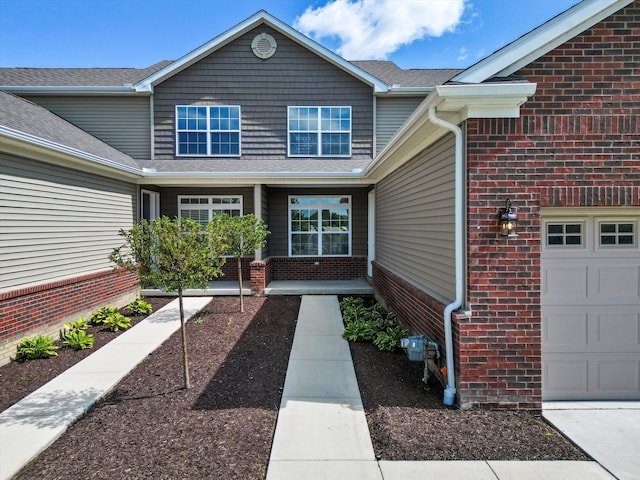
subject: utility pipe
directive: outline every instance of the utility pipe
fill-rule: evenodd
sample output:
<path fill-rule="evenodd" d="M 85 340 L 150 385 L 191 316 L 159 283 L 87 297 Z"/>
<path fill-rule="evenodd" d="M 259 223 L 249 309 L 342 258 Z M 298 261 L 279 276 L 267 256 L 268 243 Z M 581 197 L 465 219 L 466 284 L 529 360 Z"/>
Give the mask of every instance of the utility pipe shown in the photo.
<path fill-rule="evenodd" d="M 443 317 L 445 337 L 447 380 L 447 385 L 445 389 L 443 403 L 449 406 L 453 405 L 456 391 L 452 325 L 451 318 L 452 312 L 462 306 L 463 286 L 463 248 L 464 244 L 463 201 L 464 166 L 463 157 L 463 141 L 462 130 L 456 125 L 437 117 L 434 106 L 428 108 L 428 117 L 431 122 L 454 133 L 455 137 L 455 185 L 454 189 L 455 199 L 455 241 L 455 300 L 445 307 Z"/>

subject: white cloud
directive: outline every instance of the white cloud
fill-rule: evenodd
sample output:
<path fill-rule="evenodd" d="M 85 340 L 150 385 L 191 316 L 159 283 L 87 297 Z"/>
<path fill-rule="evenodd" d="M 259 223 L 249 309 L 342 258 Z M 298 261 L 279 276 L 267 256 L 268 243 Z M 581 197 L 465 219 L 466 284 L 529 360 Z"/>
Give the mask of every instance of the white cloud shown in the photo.
<path fill-rule="evenodd" d="M 465 47 L 461 47 L 458 52 L 458 54 L 457 61 L 461 62 L 467 60 L 469 53 L 468 49 Z"/>
<path fill-rule="evenodd" d="M 330 0 L 326 5 L 314 9 L 309 7 L 294 23 L 295 28 L 310 36 L 319 39 L 326 37 L 337 37 L 341 43 L 336 52 L 349 60 L 383 59 L 403 45 L 409 44 L 427 36 L 437 37 L 448 31 L 453 31 L 461 20 L 465 0 Z"/>

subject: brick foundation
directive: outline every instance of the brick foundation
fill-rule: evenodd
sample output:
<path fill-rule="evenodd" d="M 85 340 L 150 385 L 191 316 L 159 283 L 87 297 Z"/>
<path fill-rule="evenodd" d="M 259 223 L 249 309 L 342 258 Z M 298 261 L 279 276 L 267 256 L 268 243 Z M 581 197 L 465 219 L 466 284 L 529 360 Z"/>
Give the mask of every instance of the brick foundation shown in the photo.
<path fill-rule="evenodd" d="M 63 324 L 69 321 L 88 316 L 94 310 L 102 306 L 113 306 L 120 307 L 134 299 L 137 289 L 137 275 L 122 270 L 116 271 L 109 270 L 25 288 L 0 293 L 0 364 L 8 363 L 10 356 L 15 355 L 15 346 L 23 337 L 41 334 L 54 335 Z"/>

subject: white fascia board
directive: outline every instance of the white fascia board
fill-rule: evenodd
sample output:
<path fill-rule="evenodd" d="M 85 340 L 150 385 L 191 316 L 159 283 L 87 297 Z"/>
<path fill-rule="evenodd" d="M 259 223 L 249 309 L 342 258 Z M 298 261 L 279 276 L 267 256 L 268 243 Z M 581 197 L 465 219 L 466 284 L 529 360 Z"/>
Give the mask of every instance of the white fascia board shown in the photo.
<path fill-rule="evenodd" d="M 145 79 L 137 83 L 134 87 L 137 91 L 153 92 L 153 86 L 217 50 L 262 23 L 266 24 L 288 36 L 298 43 L 312 51 L 331 63 L 363 81 L 373 86 L 375 92 L 386 92 L 390 87 L 385 83 L 304 35 L 265 11 L 261 10 L 241 23 L 221 34 Z"/>
<path fill-rule="evenodd" d="M 362 169 L 352 172 L 308 172 L 303 173 L 297 172 L 245 172 L 241 173 L 233 172 L 220 172 L 216 173 L 208 172 L 145 172 L 143 178 L 137 183 L 141 184 L 167 185 L 198 185 L 215 183 L 235 186 L 267 183 L 272 184 L 286 184 L 325 185 L 330 184 L 341 185 L 347 183 L 357 185 L 370 185 L 370 181 L 364 177 Z"/>
<path fill-rule="evenodd" d="M 537 85 L 533 83 L 523 82 L 516 83 L 477 84 L 461 85 L 444 85 L 436 87 L 435 91 L 440 99 L 437 106 L 438 112 L 461 113 L 461 121 L 469 118 L 517 118 L 519 114 L 519 107 L 529 99 L 535 92 Z"/>
<path fill-rule="evenodd" d="M 17 86 L 13 85 L 9 86 L 0 86 L 0 91 L 16 94 L 62 94 L 85 95 L 133 95 L 138 93 L 131 84 L 120 86 Z"/>
<path fill-rule="evenodd" d="M 79 161 L 88 162 L 93 165 L 116 170 L 137 176 L 142 176 L 143 170 L 119 163 L 112 160 L 61 144 L 26 133 L 3 126 L 0 126 L 0 147 L 4 146 L 6 141 L 7 146 L 11 143 L 25 147 L 33 147 L 42 149 L 62 155 L 72 161 Z"/>
<path fill-rule="evenodd" d="M 584 0 L 477 63 L 452 78 L 451 81 L 470 83 L 480 83 L 492 77 L 507 77 L 574 37 L 633 2 L 635 0 Z"/>

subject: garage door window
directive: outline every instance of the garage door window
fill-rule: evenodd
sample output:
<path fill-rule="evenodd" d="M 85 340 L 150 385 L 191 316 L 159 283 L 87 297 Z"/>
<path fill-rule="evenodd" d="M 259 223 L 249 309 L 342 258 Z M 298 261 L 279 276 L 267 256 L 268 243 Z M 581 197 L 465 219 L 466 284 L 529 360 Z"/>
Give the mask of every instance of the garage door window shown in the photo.
<path fill-rule="evenodd" d="M 583 235 L 582 223 L 547 223 L 547 246 L 581 246 L 583 243 L 582 239 Z"/>
<path fill-rule="evenodd" d="M 632 223 L 620 223 L 602 222 L 599 224 L 600 240 L 600 246 L 631 246 L 635 245 L 634 224 Z"/>

